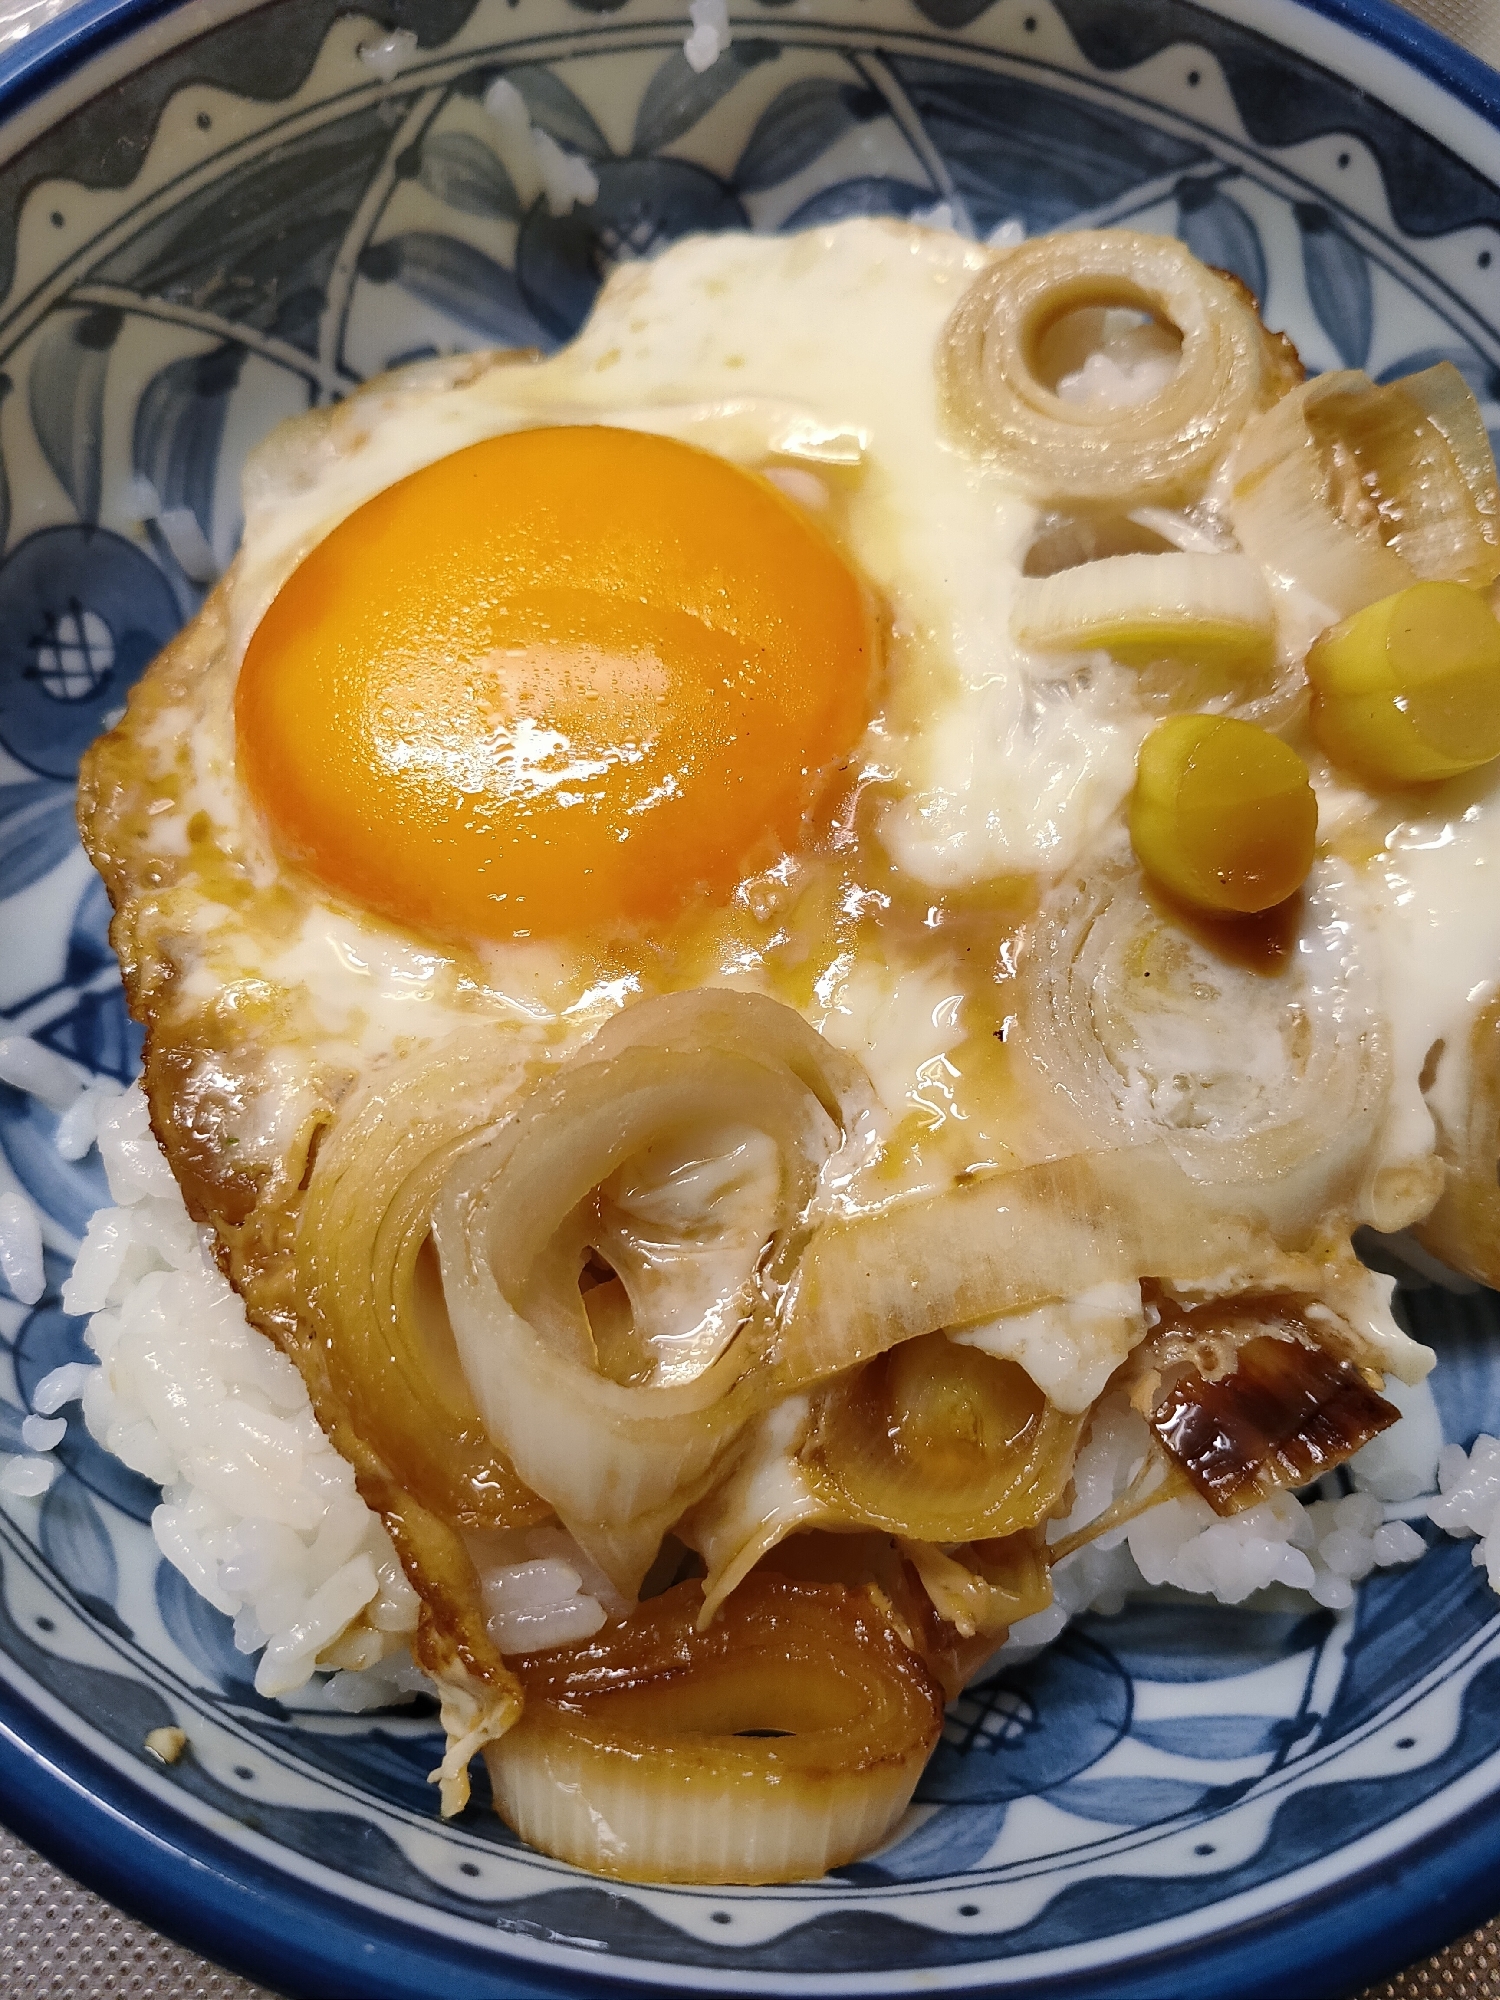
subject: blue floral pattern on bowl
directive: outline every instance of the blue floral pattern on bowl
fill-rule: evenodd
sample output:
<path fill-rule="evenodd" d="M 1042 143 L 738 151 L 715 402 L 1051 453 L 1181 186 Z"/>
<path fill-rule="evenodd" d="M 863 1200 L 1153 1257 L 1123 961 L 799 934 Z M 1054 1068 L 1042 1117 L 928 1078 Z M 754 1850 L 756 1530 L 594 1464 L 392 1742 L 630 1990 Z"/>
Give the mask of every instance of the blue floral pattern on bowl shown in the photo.
<path fill-rule="evenodd" d="M 327 0 L 276 0 L 207 28 L 172 8 L 147 60 L 130 41 L 101 42 L 87 103 L 35 98 L 26 139 L 0 172 L 0 1032 L 27 1032 L 103 1075 L 129 1077 L 139 1051 L 107 943 L 108 904 L 77 849 L 71 794 L 78 755 L 234 549 L 243 454 L 271 425 L 404 360 L 481 343 L 550 347 L 576 330 L 607 270 L 692 230 L 796 228 L 859 213 L 924 214 L 971 234 L 1120 222 L 1181 235 L 1201 258 L 1241 276 L 1314 367 L 1359 366 L 1383 380 L 1449 357 L 1500 426 L 1500 139 L 1487 174 L 1380 97 L 1386 51 L 1347 42 L 1347 74 L 1267 39 L 1286 4 L 1122 6 L 1115 0 L 746 0 L 729 51 L 701 75 L 683 57 L 684 20 L 634 0 L 426 0 L 376 25 Z M 1217 1994 L 1333 1990 L 1425 1941 L 1419 1925 L 1364 1952 L 1334 1927 L 1327 1950 L 1304 1941 L 1331 1890 L 1367 1911 L 1386 1876 L 1446 1838 L 1476 1911 L 1500 1838 L 1500 1610 L 1463 1545 L 1438 1538 L 1416 1569 L 1371 1577 L 1347 1614 L 1156 1601 L 1082 1621 L 1049 1652 L 995 1674 L 956 1703 L 909 1817 L 883 1851 L 821 1883 L 753 1892 L 605 1886 L 523 1848 L 479 1799 L 445 1826 L 426 1782 L 438 1737 L 423 1705 L 367 1718 L 259 1698 L 228 1623 L 158 1557 L 146 1524 L 157 1492 L 103 1453 L 73 1420 L 51 1491 L 0 1510 L 0 1749 L 9 1812 L 35 1839 L 210 1951 L 298 1991 L 402 1994 L 680 1990 L 832 1994 L 924 1990 L 1140 1995 L 1195 1978 Z M 0 1451 L 14 1451 L 38 1381 L 85 1350 L 57 1291 L 103 1183 L 97 1160 L 62 1161 L 50 1112 L 0 1084 L 0 1185 L 22 1188 L 46 1218 L 48 1292 L 31 1310 L 0 1294 Z M 1438 1399 L 1450 1439 L 1500 1427 L 1496 1300 L 1408 1294 L 1414 1329 L 1443 1349 Z M 506 159 L 483 98 L 500 75 L 520 90 L 534 124 L 591 166 L 598 197 L 559 217 Z M 145 1734 L 176 1722 L 192 1746 L 170 1769 L 146 1755 Z M 369 48 L 408 16 L 412 44 L 393 76 Z"/>

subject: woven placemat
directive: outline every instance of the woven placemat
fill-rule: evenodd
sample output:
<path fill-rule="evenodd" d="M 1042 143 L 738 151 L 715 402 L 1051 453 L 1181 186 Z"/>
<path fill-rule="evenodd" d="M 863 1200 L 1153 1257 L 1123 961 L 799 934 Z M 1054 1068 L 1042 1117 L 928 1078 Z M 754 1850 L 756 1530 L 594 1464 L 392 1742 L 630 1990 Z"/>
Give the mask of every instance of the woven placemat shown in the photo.
<path fill-rule="evenodd" d="M 1370 1989 L 1361 2000 L 1493 2000 L 1500 1995 L 1500 1920 L 1496 1920 L 1427 1962 L 1406 1971 L 1396 1979 Z"/>
<path fill-rule="evenodd" d="M 222 1971 L 129 1918 L 68 1878 L 15 1838 L 0 1831 L 0 1992 L 6 2000 L 139 2000 L 278 2000 L 269 1991 Z"/>
<path fill-rule="evenodd" d="M 0 1828 L 0 1994 L 7 2000 L 279 2000 L 271 1991 L 229 1974 L 118 1912 Z M 1498 1919 L 1428 1961 L 1367 1992 L 1360 2000 L 1500 2000 L 1500 1923 Z M 1500 68 L 1500 0 L 1406 0 L 1412 11 Z M 64 10 L 69 0 L 0 0 L 0 47 Z M 1120 4 L 1149 4 L 1149 0 L 1120 0 Z"/>
<path fill-rule="evenodd" d="M 1465 44 L 1491 64 L 1500 69 L 1500 4 L 1495 0 L 1404 0 L 1411 11 L 1455 40 Z"/>

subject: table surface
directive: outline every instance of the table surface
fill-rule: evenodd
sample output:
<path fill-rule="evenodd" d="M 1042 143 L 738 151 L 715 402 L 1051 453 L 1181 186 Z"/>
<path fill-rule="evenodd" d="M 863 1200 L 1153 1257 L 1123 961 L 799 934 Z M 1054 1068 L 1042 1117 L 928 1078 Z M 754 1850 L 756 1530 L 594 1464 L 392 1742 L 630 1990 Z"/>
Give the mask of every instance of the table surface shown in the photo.
<path fill-rule="evenodd" d="M 25 1845 L 0 1829 L 0 1988 L 9 2000 L 216 2000 L 278 2000 L 267 1990 L 226 1972 L 137 1923 L 61 1873 Z M 1364 2000 L 1500 2000 L 1500 1922 L 1499 1918 L 1440 1954 L 1363 1995 Z M 1406 0 L 1412 11 L 1471 48 L 1500 70 L 1500 0 Z M 0 0 L 0 50 L 64 11 L 73 0 Z"/>

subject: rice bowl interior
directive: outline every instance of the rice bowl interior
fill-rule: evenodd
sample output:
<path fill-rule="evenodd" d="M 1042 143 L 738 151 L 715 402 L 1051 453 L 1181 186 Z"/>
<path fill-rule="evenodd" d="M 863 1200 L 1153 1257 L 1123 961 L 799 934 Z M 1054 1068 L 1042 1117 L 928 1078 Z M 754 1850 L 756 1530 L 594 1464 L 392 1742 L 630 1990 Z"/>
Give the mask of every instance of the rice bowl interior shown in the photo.
<path fill-rule="evenodd" d="M 1348 708 L 1346 652 L 1370 644 L 1365 613 L 1410 591 L 1485 592 L 1488 502 L 1453 437 L 1447 379 L 1297 389 L 1294 356 L 1244 335 L 1258 381 L 1204 466 L 1142 473 L 1125 515 L 1057 450 L 1044 487 L 1018 471 L 999 407 L 1013 364 L 962 320 L 1031 246 L 1007 220 L 986 247 L 942 226 L 846 223 L 778 243 L 691 241 L 611 287 L 577 345 L 552 362 L 426 361 L 274 440 L 251 468 L 244 554 L 88 767 L 83 821 L 116 902 L 132 1003 L 149 1024 L 146 1088 L 119 1092 L 22 1034 L 0 1041 L 0 1075 L 30 1098 L 64 1162 L 98 1156 L 110 1185 L 63 1296 L 94 1354 L 27 1377 L 28 1417 L 0 1483 L 21 1506 L 47 1508 L 83 1429 L 161 1494 L 156 1545 L 232 1629 L 259 1696 L 305 1715 L 444 1713 L 443 1809 L 460 1807 L 477 1749 L 502 1813 L 535 1844 L 624 1879 L 789 1880 L 850 1856 L 899 1854 L 922 1817 L 900 1817 L 946 1694 L 1030 1671 L 1079 1612 L 1091 1633 L 1161 1593 L 1203 1594 L 1261 1617 L 1355 1618 L 1365 1580 L 1400 1580 L 1442 1527 L 1490 1561 L 1492 1444 L 1444 1445 L 1447 1393 L 1382 1271 L 1463 1288 L 1492 1276 L 1492 1216 L 1488 768 L 1390 779 L 1380 758 L 1462 758 L 1480 742 L 1400 744 Z M 576 789 L 616 845 L 572 921 L 559 852 L 472 891 L 458 830 L 432 822 L 451 867 L 412 863 L 423 818 L 361 790 L 359 727 L 290 711 L 254 652 L 278 602 L 312 635 L 295 592 L 321 549 L 348 554 L 380 497 L 464 452 L 500 469 L 583 431 L 609 431 L 631 468 L 709 458 L 757 493 L 721 560 L 830 605 L 823 705 L 793 704 L 768 665 L 750 733 L 690 705 L 700 767 L 656 723 L 698 682 L 663 642 L 645 679 L 592 681 L 587 623 L 552 621 L 583 697 L 640 718 L 601 752 L 567 719 L 532 710 L 534 622 L 498 670 L 508 774 L 533 803 Z M 1274 921 L 1197 904 L 1201 848 L 1165 846 L 1139 811 L 1150 745 L 1190 720 L 1238 724 L 1288 749 L 1318 817 L 1316 853 Z M 1170 401 L 1197 336 L 1149 295 L 1022 359 L 1074 428 L 1118 428 Z M 1298 451 L 1352 453 L 1385 506 L 1405 477 L 1372 439 L 1397 407 L 1433 427 L 1455 469 L 1435 519 L 1292 497 Z M 597 1789 L 625 1740 L 720 1799 L 803 1756 L 802 1824 L 722 1829 L 722 1802 L 652 1845 L 656 1792 Z M 757 1668 L 821 1630 L 848 1702 L 885 1719 L 889 1783 L 807 1679 Z M 697 1661 L 704 1731 L 742 1747 L 693 1771 L 653 1688 L 653 1646 Z M 44 1277 L 36 1213 L 0 1195 L 0 1262 L 17 1297 Z M 656 1096 L 626 1151 L 587 1156 L 590 1108 L 627 1084 Z M 588 206 L 607 179 L 564 146 L 543 201 Z M 829 1847 L 803 1839 L 837 1772 L 860 1774 Z M 607 1829 L 593 1847 L 547 1803 L 575 1782 Z M 416 763 L 460 773 L 461 701 Z M 481 114 L 550 160 L 498 86 Z M 684 812 L 653 849 L 650 815 L 678 784 Z M 740 788 L 727 805 L 692 787 L 710 763 Z M 460 774 L 491 842 L 482 758 Z M 522 1351 L 539 1356 L 520 1411 L 504 1414 Z M 1301 866 L 1280 834 L 1247 874 Z M 621 1673 L 638 1710 L 590 1707 Z M 211 566 L 179 520 L 173 559 Z M 1202 1427 L 1228 1420 L 1236 1444 L 1214 1456 Z M 1020 1471 L 992 1477 L 998 1424 Z"/>

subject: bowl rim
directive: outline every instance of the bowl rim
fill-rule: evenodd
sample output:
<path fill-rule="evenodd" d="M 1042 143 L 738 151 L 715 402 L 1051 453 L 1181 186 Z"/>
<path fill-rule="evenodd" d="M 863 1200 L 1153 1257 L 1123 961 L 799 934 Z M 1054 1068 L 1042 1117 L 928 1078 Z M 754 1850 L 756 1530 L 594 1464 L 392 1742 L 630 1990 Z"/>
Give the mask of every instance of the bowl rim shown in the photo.
<path fill-rule="evenodd" d="M 230 0 L 215 7 L 202 0 L 73 0 L 66 10 L 0 51 L 0 119 L 8 117 L 55 85 L 63 74 L 141 28 L 179 13 L 214 14 L 206 28 L 251 11 L 268 0 Z M 1500 72 L 1394 0 L 1286 0 L 1294 10 L 1318 16 L 1384 47 L 1500 128 Z M 394 30 L 404 9 L 402 0 L 368 0 L 351 8 Z M 1235 21 L 1239 11 L 1225 0 L 1197 0 L 1197 4 Z"/>
<path fill-rule="evenodd" d="M 683 2000 L 685 1984 L 660 1985 L 643 1962 L 621 1963 L 606 1982 L 577 1967 L 498 1957 L 480 1962 L 463 1942 L 348 1903 L 318 1885 L 269 1865 L 130 1781 L 0 1680 L 0 1795 L 7 1824 L 50 1861 L 131 1915 L 207 1958 L 287 1996 L 326 1996 L 331 2000 L 415 2000 L 439 1990 L 451 2000 Z M 1164 1990 L 1179 1990 L 1173 1970 L 1219 2000 L 1282 2000 L 1291 1991 L 1310 1999 L 1354 1994 L 1431 1954 L 1494 1914 L 1500 1850 L 1500 1817 L 1492 1794 L 1403 1850 L 1287 1910 L 1164 1951 L 1051 1980 L 1046 2000 L 1160 2000 Z M 977 2000 L 987 1992 L 1013 2000 L 1036 1987 L 1007 1982 L 959 1989 Z M 745 1993 L 729 1973 L 712 1991 Z"/>
<path fill-rule="evenodd" d="M 411 2000 L 441 1988 L 447 2000 L 613 2000 L 630 1995 L 682 2000 L 684 1986 L 662 1987 L 621 1961 L 606 1982 L 579 1970 L 510 1957 L 478 1962 L 463 1941 L 407 1927 L 264 1862 L 130 1781 L 0 1679 L 0 1818 L 39 1853 L 129 1914 L 210 1959 L 286 1995 L 348 1995 L 354 1973 L 362 2000 Z M 1292 1988 L 1308 1996 L 1351 1994 L 1432 1953 L 1493 1915 L 1500 1896 L 1500 1808 L 1492 1795 L 1388 1858 L 1285 1911 L 1163 1952 L 1049 1982 L 1049 2000 L 1158 2000 L 1175 1968 L 1221 2000 L 1277 2000 Z M 208 30 L 257 8 L 258 0 L 75 0 L 64 12 L 0 51 L 0 120 L 12 117 L 59 85 L 71 73 L 156 22 L 194 13 Z M 1500 72 L 1391 0 L 1280 0 L 1371 42 L 1437 85 L 1500 133 Z M 402 0 L 352 0 L 353 9 L 391 29 L 401 24 Z M 1197 0 L 1207 11 L 1241 19 L 1230 0 Z M 1021 1987 L 1005 1984 L 990 1991 L 1019 1996 Z"/>

